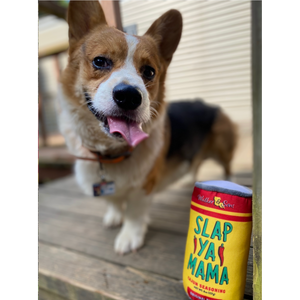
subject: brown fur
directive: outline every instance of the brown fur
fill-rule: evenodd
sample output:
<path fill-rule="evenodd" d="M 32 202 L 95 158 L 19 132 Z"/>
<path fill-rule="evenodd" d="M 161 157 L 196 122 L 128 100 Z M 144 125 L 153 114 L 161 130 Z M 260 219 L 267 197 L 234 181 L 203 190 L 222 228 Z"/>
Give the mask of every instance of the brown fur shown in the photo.
<path fill-rule="evenodd" d="M 166 158 L 169 147 L 170 141 L 170 128 L 169 124 L 168 119 L 166 119 L 165 126 L 162 128 L 163 132 L 164 141 L 164 145 L 161 150 L 155 161 L 155 162 L 147 176 L 145 181 L 143 185 L 143 189 L 145 189 L 147 195 L 151 193 L 153 190 L 158 184 L 164 174 L 163 170 L 166 166 Z M 165 109 L 165 104 L 164 107 Z"/>

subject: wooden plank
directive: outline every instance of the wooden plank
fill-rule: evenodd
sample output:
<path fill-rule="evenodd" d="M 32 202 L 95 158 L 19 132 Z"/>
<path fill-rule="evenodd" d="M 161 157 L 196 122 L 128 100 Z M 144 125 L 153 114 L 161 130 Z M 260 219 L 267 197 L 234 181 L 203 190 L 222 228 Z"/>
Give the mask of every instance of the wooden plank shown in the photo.
<path fill-rule="evenodd" d="M 262 300 L 262 10 L 261 1 L 251 1 L 252 27 L 252 92 L 253 114 L 253 151 L 254 171 L 253 194 L 253 231 L 254 259 L 253 288 L 254 300 Z"/>
<path fill-rule="evenodd" d="M 63 249 L 41 243 L 39 245 L 39 272 L 40 300 L 61 300 L 74 299 L 78 300 L 99 299 L 103 300 L 106 299 L 128 299 L 132 300 L 139 299 L 187 299 L 182 286 L 182 281 L 172 279 L 156 274 L 139 270 L 134 268 L 121 266 L 64 249 Z"/>
<path fill-rule="evenodd" d="M 40 243 L 39 246 L 39 284 L 42 289 L 46 290 L 50 293 L 58 294 L 62 298 L 76 300 L 103 299 L 115 299 L 119 300 L 124 299 L 132 300 L 139 299 L 187 299 L 181 281 L 172 279 L 133 268 L 121 266 L 81 254 Z"/>
<path fill-rule="evenodd" d="M 66 298 L 65 298 L 51 292 L 49 292 L 46 290 L 39 288 L 38 299 L 39 300 L 71 300 Z"/>
<path fill-rule="evenodd" d="M 168 197 L 168 201 L 165 203 L 160 203 L 159 200 L 164 199 L 164 195 L 160 195 L 154 202 L 150 210 L 150 228 L 170 232 L 186 235 L 189 222 L 189 215 L 190 199 L 180 196 Z M 80 197 L 71 195 L 52 194 L 48 194 L 43 191 L 39 195 L 40 210 L 47 207 L 59 210 L 101 218 L 101 222 L 107 207 L 102 200 L 92 197 L 84 196 Z"/>
<path fill-rule="evenodd" d="M 166 232 L 171 232 L 183 235 L 186 235 L 188 228 L 189 222 L 190 204 L 193 187 L 189 188 L 174 188 L 174 187 L 156 195 L 150 208 L 150 228 Z M 41 189 L 39 195 L 39 202 L 41 207 L 45 206 L 55 209 L 103 218 L 106 208 L 104 201 L 100 198 L 89 197 L 82 194 L 75 185 L 75 183 L 66 178 L 63 182 L 62 187 L 58 185 L 52 186 L 52 188 Z"/>
<path fill-rule="evenodd" d="M 74 176 L 70 176 L 68 177 L 62 178 L 58 180 L 55 180 L 46 184 L 46 185 L 41 187 L 40 190 L 41 191 L 49 191 L 52 193 L 58 190 L 61 191 L 67 192 L 68 191 L 74 191 L 75 193 L 83 195 L 78 186 L 76 183 Z"/>
<path fill-rule="evenodd" d="M 66 177 L 62 179 L 51 182 L 41 188 L 41 192 L 49 191 L 52 193 L 58 191 L 70 192 L 71 194 L 84 196 L 84 195 L 79 188 L 77 184 L 73 175 L 72 176 Z M 190 199 L 193 191 L 193 185 L 187 187 L 179 185 L 174 184 L 167 188 L 163 193 L 157 194 L 157 196 L 166 193 L 164 192 L 169 192 L 173 195 L 177 195 L 186 196 Z M 252 174 L 248 172 L 244 173 L 237 173 L 232 175 L 232 181 L 239 184 L 244 184 L 241 182 L 245 182 L 247 186 L 252 187 Z"/>

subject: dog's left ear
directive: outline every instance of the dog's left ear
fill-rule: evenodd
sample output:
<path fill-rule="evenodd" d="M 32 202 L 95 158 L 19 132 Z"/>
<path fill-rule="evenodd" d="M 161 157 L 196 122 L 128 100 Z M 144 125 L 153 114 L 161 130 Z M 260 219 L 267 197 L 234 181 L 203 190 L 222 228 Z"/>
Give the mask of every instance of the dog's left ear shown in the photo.
<path fill-rule="evenodd" d="M 160 53 L 165 60 L 168 64 L 171 62 L 173 54 L 177 48 L 181 37 L 182 31 L 182 18 L 181 13 L 177 10 L 172 9 L 168 11 L 155 21 L 148 30 L 145 34 L 152 36 L 158 45 Z"/>

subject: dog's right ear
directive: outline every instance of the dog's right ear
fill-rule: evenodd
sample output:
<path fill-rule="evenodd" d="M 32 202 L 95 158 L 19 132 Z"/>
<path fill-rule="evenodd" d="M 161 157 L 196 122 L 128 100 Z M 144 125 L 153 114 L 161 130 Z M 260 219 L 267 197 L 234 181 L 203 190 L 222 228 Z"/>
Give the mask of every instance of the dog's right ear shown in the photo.
<path fill-rule="evenodd" d="M 92 29 L 96 26 L 102 24 L 102 25 L 107 24 L 104 13 L 99 1 L 81 1 L 71 0 L 69 3 L 67 15 L 67 19 L 69 26 L 69 42 L 71 47 L 75 43 L 79 40 Z"/>

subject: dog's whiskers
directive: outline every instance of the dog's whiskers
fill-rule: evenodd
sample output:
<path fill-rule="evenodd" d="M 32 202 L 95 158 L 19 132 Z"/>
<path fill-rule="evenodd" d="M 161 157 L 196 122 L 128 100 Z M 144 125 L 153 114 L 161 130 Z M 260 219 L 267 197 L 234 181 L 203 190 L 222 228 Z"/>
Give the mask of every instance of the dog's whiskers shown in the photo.
<path fill-rule="evenodd" d="M 150 112 L 151 118 L 153 117 L 155 117 L 153 118 L 158 117 L 158 115 L 159 115 L 157 110 L 153 107 L 150 106 Z"/>
<path fill-rule="evenodd" d="M 151 105 L 153 105 L 150 107 L 156 106 L 157 109 L 161 104 L 161 102 L 159 101 L 151 101 Z"/>
<path fill-rule="evenodd" d="M 150 82 L 146 84 L 145 85 L 146 88 L 149 87 L 153 86 L 155 84 Z"/>

